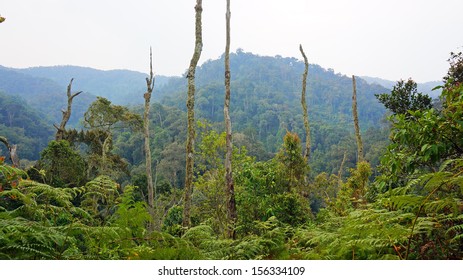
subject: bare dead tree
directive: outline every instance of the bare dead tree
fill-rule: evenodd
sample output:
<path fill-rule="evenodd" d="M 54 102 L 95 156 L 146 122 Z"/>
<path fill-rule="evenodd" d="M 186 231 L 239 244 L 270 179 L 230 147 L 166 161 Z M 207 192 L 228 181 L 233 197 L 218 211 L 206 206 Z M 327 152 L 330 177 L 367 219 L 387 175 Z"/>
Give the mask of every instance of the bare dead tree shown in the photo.
<path fill-rule="evenodd" d="M 302 45 L 300 45 L 300 51 L 304 59 L 305 67 L 305 69 L 303 75 L 302 84 L 301 103 L 303 112 L 303 116 L 304 126 L 306 134 L 306 142 L 304 154 L 304 159 L 305 157 L 308 163 L 308 161 L 310 154 L 311 145 L 309 120 L 308 116 L 306 98 L 306 88 L 308 72 L 308 60 L 304 52 Z"/>
<path fill-rule="evenodd" d="M 196 67 L 200 57 L 203 43 L 202 42 L 202 0 L 197 0 L 195 8 L 195 44 L 194 53 L 190 63 L 187 76 L 188 80 L 188 93 L 186 107 L 187 105 L 187 119 L 188 117 L 187 128 L 186 159 L 186 169 L 184 197 L 184 201 L 183 218 L 182 223 L 183 227 L 189 228 L 191 224 L 190 218 L 191 202 L 191 197 L 193 189 L 193 177 L 194 159 L 195 123 L 194 111 L 195 91 L 195 75 Z"/>
<path fill-rule="evenodd" d="M 231 75 L 230 68 L 230 20 L 231 16 L 230 7 L 230 0 L 226 0 L 227 7 L 226 14 L 226 37 L 225 60 L 225 91 L 224 114 L 226 133 L 226 147 L 225 170 L 225 176 L 227 200 L 227 216 L 228 220 L 227 237 L 235 239 L 235 227 L 237 219 L 237 213 L 234 189 L 234 184 L 232 174 L 232 132 L 231 121 L 229 112 L 230 104 L 230 97 L 231 93 L 230 84 Z"/>
<path fill-rule="evenodd" d="M 17 154 L 17 145 L 15 144 L 10 145 L 6 137 L 0 136 L 0 142 L 4 143 L 9 152 L 9 157 L 12 163 L 12 166 L 15 167 L 19 167 L 19 158 Z"/>
<path fill-rule="evenodd" d="M 149 230 L 152 231 L 154 230 L 155 213 L 155 206 L 154 204 L 156 192 L 153 184 L 151 152 L 150 149 L 150 136 L 149 123 L 150 101 L 153 90 L 155 80 L 152 67 L 152 50 L 150 47 L 150 76 L 146 78 L 146 82 L 147 90 L 144 94 L 144 101 L 145 99 L 144 107 L 143 126 L 144 144 L 145 160 L 147 181 L 148 197 L 148 208 L 151 219 L 150 218 Z"/>
<path fill-rule="evenodd" d="M 62 119 L 59 127 L 55 125 L 54 126 L 57 130 L 55 137 L 55 141 L 56 139 L 58 141 L 63 139 L 65 131 L 65 127 L 70 118 L 71 114 L 72 102 L 75 97 L 79 95 L 82 91 L 77 92 L 73 94 L 71 93 L 71 89 L 74 78 L 73 80 L 73 77 L 67 87 L 67 110 L 62 110 Z"/>
<path fill-rule="evenodd" d="M 352 78 L 353 86 L 352 107 L 352 111 L 354 123 L 355 131 L 357 146 L 357 162 L 361 162 L 364 160 L 363 155 L 363 143 L 361 137 L 359 125 L 358 115 L 357 108 L 357 103 L 356 82 L 355 77 L 353 74 Z"/>

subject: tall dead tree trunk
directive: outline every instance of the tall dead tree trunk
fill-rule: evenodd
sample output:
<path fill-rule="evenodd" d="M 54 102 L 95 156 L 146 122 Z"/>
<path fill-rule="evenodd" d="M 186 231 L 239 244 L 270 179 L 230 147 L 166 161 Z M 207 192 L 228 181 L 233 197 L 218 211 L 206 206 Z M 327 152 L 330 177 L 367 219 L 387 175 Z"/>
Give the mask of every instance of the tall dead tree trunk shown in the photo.
<path fill-rule="evenodd" d="M 73 94 L 71 93 L 71 89 L 73 81 L 73 77 L 67 87 L 67 110 L 62 110 L 62 120 L 59 127 L 55 125 L 54 125 L 57 130 L 55 137 L 55 141 L 56 139 L 58 141 L 64 139 L 65 127 L 70 118 L 71 114 L 72 102 L 75 97 L 79 95 L 82 91 L 77 92 Z"/>
<path fill-rule="evenodd" d="M 236 201 L 235 200 L 234 185 L 232 173 L 232 134 L 231 121 L 229 112 L 230 104 L 230 97 L 231 93 L 230 84 L 231 75 L 230 68 L 230 20 L 231 16 L 230 7 L 230 0 L 225 1 L 227 5 L 226 16 L 226 37 L 225 60 L 225 91 L 224 114 L 226 133 L 226 147 L 225 170 L 225 176 L 227 200 L 227 216 L 228 220 L 227 237 L 235 239 L 235 227 L 237 219 Z"/>
<path fill-rule="evenodd" d="M 184 200 L 184 204 L 182 225 L 187 228 L 189 228 L 191 224 L 190 218 L 191 202 L 191 197 L 193 189 L 193 177 L 194 159 L 195 121 L 194 112 L 195 90 L 195 75 L 196 67 L 200 57 L 202 49 L 202 0 L 197 0 L 195 8 L 195 47 L 193 56 L 191 60 L 187 75 L 188 81 L 187 112 L 188 121 L 187 126 L 188 132 L 187 132 L 186 155 L 186 168 Z"/>
<path fill-rule="evenodd" d="M 303 113 L 304 122 L 304 126 L 306 134 L 306 142 L 304 154 L 304 158 L 308 161 L 310 154 L 311 145 L 309 120 L 308 116 L 306 98 L 306 88 L 308 72 L 308 61 L 301 44 L 300 47 L 300 51 L 304 59 L 305 67 L 304 73 L 303 74 L 302 85 L 301 102 Z"/>
<path fill-rule="evenodd" d="M 357 106 L 357 102 L 356 83 L 355 77 L 353 74 L 352 78 L 353 86 L 352 106 L 352 110 L 354 123 L 355 131 L 357 146 L 357 162 L 361 162 L 364 160 L 363 157 L 363 145 L 361 137 L 358 118 Z"/>
<path fill-rule="evenodd" d="M 145 99 L 144 107 L 143 126 L 144 142 L 145 160 L 147 181 L 148 197 L 148 208 L 151 219 L 150 218 L 149 230 L 154 231 L 155 210 L 154 204 L 155 196 L 155 191 L 153 183 L 152 172 L 152 164 L 150 146 L 150 138 L 149 121 L 150 105 L 150 101 L 155 81 L 152 68 L 152 50 L 150 47 L 150 74 L 149 78 L 146 78 L 147 91 L 144 94 L 144 101 Z"/>

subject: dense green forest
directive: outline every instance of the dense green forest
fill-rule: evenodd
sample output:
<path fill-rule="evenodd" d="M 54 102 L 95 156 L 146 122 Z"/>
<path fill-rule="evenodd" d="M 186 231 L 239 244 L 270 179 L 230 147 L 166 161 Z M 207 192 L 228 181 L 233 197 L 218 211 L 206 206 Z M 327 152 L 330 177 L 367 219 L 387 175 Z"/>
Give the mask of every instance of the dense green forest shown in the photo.
<path fill-rule="evenodd" d="M 226 136 L 223 113 L 224 96 L 223 73 L 224 56 L 204 63 L 196 69 L 196 127 L 194 183 L 191 205 L 191 227 L 182 226 L 187 128 L 186 98 L 187 77 L 156 77 L 149 118 L 154 190 L 153 213 L 149 213 L 143 132 L 143 98 L 146 74 L 128 71 L 105 71 L 69 66 L 14 69 L 0 67 L 0 215 L 0 258 L 5 259 L 461 259 L 463 255 L 463 115 L 462 54 L 451 54 L 449 71 L 438 90 L 440 96 L 435 100 L 420 92 L 413 80 L 399 81 L 390 89 L 357 78 L 356 86 L 359 123 L 364 147 L 362 157 L 358 153 L 352 114 L 352 79 L 314 64 L 309 64 L 306 96 L 311 132 L 311 151 L 308 160 L 304 156 L 305 137 L 300 96 L 304 62 L 294 58 L 258 56 L 238 49 L 230 58 L 232 96 L 230 110 L 234 130 L 232 161 L 237 213 L 234 239 L 226 235 L 231 223 L 227 220 L 225 177 Z M 74 100 L 68 126 L 60 137 L 53 126 L 60 123 L 66 108 L 66 87 L 72 78 L 76 79 L 67 93 L 82 91 Z M 9 148 L 16 143 L 19 166 L 14 166 Z"/>
<path fill-rule="evenodd" d="M 231 56 L 232 86 L 234 91 L 231 103 L 231 114 L 234 121 L 235 141 L 238 146 L 246 146 L 250 155 L 255 156 L 258 160 L 269 159 L 276 153 L 283 141 L 283 137 L 287 130 L 301 134 L 303 130 L 302 115 L 300 108 L 300 79 L 304 67 L 303 63 L 295 58 L 263 57 L 239 50 Z M 138 97 L 143 90 L 144 74 L 130 71 L 101 71 L 88 68 L 65 66 L 22 69 L 0 68 L 0 90 L 7 94 L 22 97 L 30 107 L 46 115 L 48 124 L 60 123 L 61 117 L 61 110 L 66 104 L 65 88 L 70 81 L 62 78 L 63 73 L 75 79 L 73 85 L 74 89 L 84 91 L 73 103 L 73 112 L 68 125 L 74 128 L 81 128 L 83 115 L 96 95 L 104 97 L 115 104 L 127 106 L 132 110 L 140 113 L 143 99 Z M 312 170 L 316 173 L 324 171 L 337 173 L 344 151 L 349 152 L 346 167 L 353 167 L 355 163 L 355 155 L 352 148 L 356 145 L 352 132 L 351 98 L 351 83 L 349 78 L 325 69 L 317 65 L 309 66 L 308 95 L 309 116 L 314 127 L 312 136 L 313 148 Z M 170 128 L 165 125 L 164 119 L 177 108 L 184 111 L 186 100 L 186 79 L 182 77 L 162 77 L 156 77 L 156 87 L 152 98 L 162 107 L 155 109 L 151 118 L 155 130 L 163 130 L 170 135 L 170 139 L 159 139 L 155 137 L 152 149 L 163 151 L 167 143 L 174 142 L 174 136 L 180 139 L 176 142 L 183 145 L 181 137 L 186 137 L 185 130 L 177 128 L 178 124 Z M 360 80 L 358 84 L 359 104 L 364 110 L 359 112 L 360 123 L 365 133 L 366 157 L 376 166 L 380 155 L 379 150 L 384 147 L 387 137 L 387 124 L 384 120 L 385 109 L 374 97 L 375 93 L 388 92 L 386 88 Z M 196 109 L 199 120 L 210 123 L 217 131 L 223 130 L 223 85 L 220 73 L 223 63 L 223 58 L 209 61 L 198 67 Z M 139 143 L 130 148 L 124 143 L 125 158 L 134 166 L 143 162 L 143 155 L 129 156 Z M 39 153 L 32 155 L 21 155 L 22 159 L 38 160 Z M 137 135 L 131 135 L 129 142 L 136 142 Z M 44 138 L 42 142 L 47 143 L 50 138 Z"/>

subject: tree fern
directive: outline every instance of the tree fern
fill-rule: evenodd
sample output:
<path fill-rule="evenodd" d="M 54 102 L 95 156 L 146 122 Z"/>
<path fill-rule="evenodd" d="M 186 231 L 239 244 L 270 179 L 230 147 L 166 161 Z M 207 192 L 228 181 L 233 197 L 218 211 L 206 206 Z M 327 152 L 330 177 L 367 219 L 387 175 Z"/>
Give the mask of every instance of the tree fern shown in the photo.
<path fill-rule="evenodd" d="M 21 217 L 9 218 L 3 218 L 0 221 L 0 256 L 4 259 L 59 259 L 61 252 L 65 250 L 66 246 L 74 242 L 75 240 L 56 228 L 45 226 L 38 222 L 28 220 Z"/>
<path fill-rule="evenodd" d="M 126 186 L 122 195 L 120 203 L 117 204 L 116 210 L 114 214 L 111 218 L 111 224 L 120 228 L 123 233 L 121 237 L 131 241 L 131 238 L 143 238 L 148 233 L 146 227 L 150 220 L 150 215 L 149 215 L 146 203 L 139 201 L 135 201 L 133 196 L 135 191 L 136 187 L 132 186 Z"/>
<path fill-rule="evenodd" d="M 107 176 L 101 175 L 86 184 L 82 189 L 82 196 L 81 207 L 86 210 L 101 221 L 104 224 L 107 220 L 114 209 L 116 203 L 116 199 L 118 195 L 118 191 L 119 185 Z"/>

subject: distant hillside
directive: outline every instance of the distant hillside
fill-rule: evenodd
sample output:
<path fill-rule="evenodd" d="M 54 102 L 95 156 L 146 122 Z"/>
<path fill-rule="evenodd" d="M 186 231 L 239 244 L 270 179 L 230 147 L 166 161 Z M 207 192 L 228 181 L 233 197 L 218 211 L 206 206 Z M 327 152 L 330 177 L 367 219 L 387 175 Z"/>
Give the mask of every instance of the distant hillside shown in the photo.
<path fill-rule="evenodd" d="M 0 67 L 0 90 L 9 95 L 18 96 L 23 100 L 27 102 L 31 107 L 44 114 L 45 121 L 49 121 L 51 128 L 54 123 L 59 123 L 62 117 L 61 109 L 64 109 L 67 105 L 66 88 L 70 78 L 65 85 L 61 85 L 47 78 L 32 76 L 28 74 L 22 73 L 16 69 Z M 87 109 L 89 105 L 96 97 L 88 93 L 83 93 L 74 100 L 73 107 L 73 111 L 69 124 L 70 126 L 78 124 L 79 120 Z M 73 92 L 80 90 L 73 84 Z"/>
<path fill-rule="evenodd" d="M 305 142 L 302 112 L 300 100 L 301 94 L 302 74 L 304 70 L 304 63 L 296 58 L 290 58 L 261 56 L 239 51 L 231 55 L 231 115 L 233 131 L 243 133 L 255 141 L 260 141 L 268 152 L 275 152 L 279 149 L 286 130 L 297 132 L 304 143 Z M 342 159 L 344 151 L 349 151 L 349 157 L 355 163 L 355 141 L 353 137 L 352 102 L 352 78 L 325 69 L 318 65 L 310 64 L 307 89 L 307 99 L 312 137 L 312 169 L 330 171 L 336 168 Z M 223 121 L 224 84 L 223 80 L 224 70 L 223 58 L 207 61 L 197 69 L 196 76 L 197 89 L 195 110 L 198 118 L 206 119 L 221 126 Z M 361 79 L 357 79 L 357 89 L 360 125 L 363 132 L 370 128 L 379 129 L 386 111 L 383 105 L 378 102 L 373 94 L 388 91 L 383 86 L 369 84 Z M 179 108 L 185 110 L 187 83 L 186 78 L 170 78 L 166 85 L 159 90 L 155 96 L 162 104 Z M 387 134 L 380 137 L 387 139 Z M 380 133 L 374 132 L 371 137 Z"/>
<path fill-rule="evenodd" d="M 435 99 L 439 97 L 442 91 L 441 89 L 433 90 L 433 89 L 438 86 L 442 86 L 444 82 L 440 81 L 433 81 L 431 82 L 422 83 L 418 84 L 418 91 L 421 92 L 428 94 L 430 96 Z"/>
<path fill-rule="evenodd" d="M 59 84 L 47 78 L 35 77 L 27 74 L 21 73 L 16 69 L 11 68 L 7 68 L 0 66 L 0 90 L 10 94 L 18 95 L 22 95 L 25 99 L 33 97 L 47 92 L 55 94 L 60 92 L 62 88 Z"/>
<path fill-rule="evenodd" d="M 239 51 L 231 55 L 232 90 L 231 105 L 231 115 L 234 132 L 243 134 L 256 143 L 262 143 L 264 150 L 273 153 L 279 150 L 285 131 L 295 131 L 305 141 L 300 100 L 302 76 L 304 65 L 299 59 L 292 58 L 261 56 Z M 0 79 L 0 89 L 9 94 L 19 95 L 37 109 L 47 114 L 55 123 L 61 118 L 60 110 L 66 103 L 66 88 L 70 78 L 74 78 L 73 91 L 81 90 L 85 92 L 77 98 L 73 108 L 73 118 L 80 118 L 96 95 L 106 97 L 114 103 L 125 105 L 143 103 L 146 74 L 124 70 L 103 71 L 90 68 L 70 66 L 56 66 L 54 67 L 37 67 L 25 69 L 10 69 L 0 68 L 0 77 L 9 77 Z M 349 151 L 349 157 L 355 163 L 352 112 L 352 79 L 312 63 L 309 67 L 307 91 L 307 101 L 312 133 L 313 170 L 321 169 L 331 171 L 339 165 L 345 151 Z M 206 119 L 220 130 L 223 123 L 224 81 L 224 65 L 223 58 L 207 61 L 197 69 L 196 76 L 197 89 L 195 110 L 199 119 Z M 370 84 L 359 78 L 357 82 L 358 105 L 361 130 L 366 131 L 372 129 L 379 129 L 386 109 L 376 99 L 374 94 L 389 91 L 379 84 Z M 155 92 L 152 98 L 164 105 L 185 110 L 187 83 L 185 77 L 168 77 L 156 76 Z M 374 132 L 370 132 L 371 137 L 388 138 Z M 335 150 L 331 147 L 342 147 Z M 378 158 L 374 154 L 370 158 Z M 367 142 L 366 153 L 369 147 Z"/>
<path fill-rule="evenodd" d="M 272 126 L 269 130 L 277 131 L 279 127 L 286 129 L 292 129 L 294 125 L 299 129 L 302 117 L 300 101 L 302 76 L 304 69 L 304 63 L 295 58 L 269 57 L 255 55 L 250 53 L 239 52 L 231 55 L 232 91 L 231 110 L 237 126 L 249 125 L 256 129 Z M 311 64 L 309 68 L 308 87 L 308 97 L 309 115 L 314 122 L 350 124 L 352 119 L 351 112 L 352 80 L 348 77 L 326 70 L 319 66 Z M 213 121 L 221 121 L 223 117 L 223 59 L 209 61 L 200 66 L 196 72 L 197 84 L 197 108 L 201 116 Z M 380 85 L 371 85 L 360 79 L 357 82 L 358 91 L 359 113 L 365 128 L 377 124 L 384 114 L 385 110 L 377 101 L 373 94 L 388 90 Z M 186 78 L 171 78 L 165 86 L 159 90 L 159 96 L 164 104 L 172 105 L 184 108 L 186 95 Z"/>
<path fill-rule="evenodd" d="M 36 67 L 24 69 L 17 69 L 16 71 L 36 77 L 49 79 L 55 82 L 61 86 L 66 86 L 69 82 L 70 78 L 74 78 L 74 88 L 78 89 L 96 96 L 101 96 L 107 98 L 116 104 L 139 104 L 143 103 L 143 94 L 146 89 L 146 84 L 145 79 L 148 75 L 140 72 L 125 70 L 114 70 L 104 71 L 86 67 L 70 66 L 54 66 L 50 67 Z M 168 77 L 160 76 L 156 76 L 156 86 L 159 87 L 167 83 Z"/>
<path fill-rule="evenodd" d="M 20 159 L 25 159 L 34 160 L 38 159 L 39 152 L 45 147 L 54 134 L 54 129 L 46 121 L 44 114 L 33 109 L 21 98 L 10 96 L 0 91 L 0 136 L 6 137 L 11 144 L 18 144 L 18 152 Z M 8 153 L 3 144 L 0 144 L 0 156 L 7 156 Z"/>
<path fill-rule="evenodd" d="M 417 84 L 417 88 L 418 92 L 420 92 L 428 94 L 431 98 L 436 98 L 441 94 L 441 90 L 432 90 L 437 86 L 441 85 L 444 83 L 441 81 L 430 81 L 432 82 L 420 83 Z M 371 84 L 377 84 L 382 86 L 386 88 L 390 91 L 397 82 L 374 77 L 362 76 L 364 77 L 360 77 Z"/>

